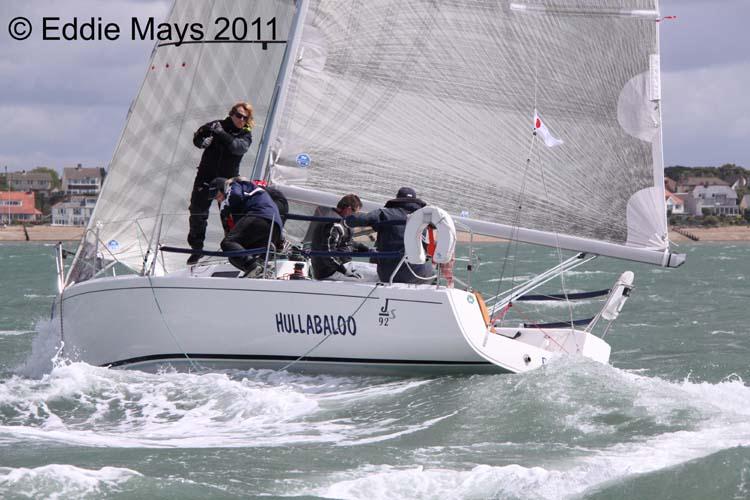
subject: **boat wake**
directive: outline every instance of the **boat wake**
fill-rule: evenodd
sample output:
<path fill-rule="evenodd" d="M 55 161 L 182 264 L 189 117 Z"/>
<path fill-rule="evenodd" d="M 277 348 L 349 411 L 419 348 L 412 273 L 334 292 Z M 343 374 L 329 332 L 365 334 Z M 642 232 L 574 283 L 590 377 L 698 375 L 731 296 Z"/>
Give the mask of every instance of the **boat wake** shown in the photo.
<path fill-rule="evenodd" d="M 4 444 L 31 443 L 110 448 L 240 448 L 270 449 L 293 446 L 301 453 L 320 453 L 320 445 L 348 451 L 364 447 L 355 463 L 344 461 L 340 467 L 308 481 L 303 488 L 297 480 L 277 480 L 267 493 L 322 496 L 332 498 L 420 498 L 449 497 L 556 498 L 583 494 L 637 475 L 648 474 L 737 447 L 750 447 L 750 390 L 738 376 L 717 383 L 649 377 L 581 359 L 568 358 L 523 375 L 414 378 L 316 376 L 261 370 L 212 373 L 145 372 L 106 369 L 57 359 L 51 371 L 37 379 L 15 375 L 0 385 L 0 439 Z M 19 484 L 35 487 L 45 475 L 93 477 L 72 482 L 74 488 L 114 488 L 121 477 L 133 482 L 148 471 L 93 471 L 55 465 L 36 469 L 0 469 L 0 486 Z"/>

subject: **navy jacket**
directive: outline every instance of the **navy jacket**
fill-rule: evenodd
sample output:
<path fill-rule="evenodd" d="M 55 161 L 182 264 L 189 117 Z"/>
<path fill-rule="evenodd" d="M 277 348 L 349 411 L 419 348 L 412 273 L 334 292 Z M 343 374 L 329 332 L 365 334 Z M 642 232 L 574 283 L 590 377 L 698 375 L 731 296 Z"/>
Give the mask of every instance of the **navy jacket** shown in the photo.
<path fill-rule="evenodd" d="M 236 222 L 243 216 L 253 216 L 263 218 L 273 222 L 277 225 L 280 232 L 283 228 L 282 220 L 276 204 L 268 193 L 262 188 L 256 186 L 252 181 L 235 180 L 230 183 L 229 187 L 225 193 L 225 199 L 221 207 L 221 211 L 222 221 L 227 220 L 229 213 Z"/>
<path fill-rule="evenodd" d="M 407 215 L 425 206 L 424 202 L 415 198 L 397 198 L 387 202 L 384 208 L 374 210 L 365 214 L 353 214 L 346 218 L 346 224 L 352 227 L 370 226 L 377 232 L 376 247 L 378 251 L 404 251 L 404 225 L 388 224 L 381 224 L 381 222 L 402 220 L 406 221 Z"/>
<path fill-rule="evenodd" d="M 232 178 L 238 175 L 241 160 L 243 156 L 249 149 L 252 142 L 252 135 L 249 128 L 238 129 L 228 117 L 223 120 L 206 123 L 195 132 L 193 142 L 196 147 L 205 148 L 199 165 L 195 183 L 201 185 L 218 177 Z M 218 130 L 212 131 L 212 126 L 216 122 L 222 126 Z M 207 147 L 203 144 L 210 143 Z"/>
<path fill-rule="evenodd" d="M 397 198 L 387 202 L 384 208 L 374 210 L 362 215 L 354 214 L 346 218 L 346 223 L 351 227 L 364 226 L 372 226 L 377 232 L 376 247 L 378 251 L 404 251 L 404 237 L 405 225 L 383 224 L 383 222 L 401 220 L 406 221 L 407 215 L 425 206 L 424 202 L 415 198 Z M 417 278 L 413 274 L 424 277 L 432 276 L 434 271 L 431 263 L 419 264 L 410 264 L 404 263 L 393 278 L 394 282 L 407 283 L 428 283 Z M 377 266 L 377 271 L 380 281 L 387 282 L 396 269 L 399 259 L 378 259 Z"/>

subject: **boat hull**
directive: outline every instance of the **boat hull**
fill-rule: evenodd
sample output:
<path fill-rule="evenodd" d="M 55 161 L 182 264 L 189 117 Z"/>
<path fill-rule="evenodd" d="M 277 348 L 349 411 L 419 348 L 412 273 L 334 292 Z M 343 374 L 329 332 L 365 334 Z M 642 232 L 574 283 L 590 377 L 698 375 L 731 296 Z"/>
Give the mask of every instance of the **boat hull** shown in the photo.
<path fill-rule="evenodd" d="M 124 367 L 152 371 L 169 364 L 177 369 L 268 368 L 311 372 L 373 374 L 470 373 L 522 372 L 539 365 L 525 361 L 531 351 L 533 359 L 551 359 L 536 352 L 549 347 L 531 345 L 500 335 L 493 335 L 503 354 L 490 362 L 468 341 L 488 332 L 478 302 L 473 294 L 461 290 L 428 286 L 300 280 L 259 280 L 217 276 L 213 269 L 159 277 L 126 276 L 92 280 L 68 287 L 56 303 L 55 312 L 61 318 L 65 357 L 100 366 Z"/>

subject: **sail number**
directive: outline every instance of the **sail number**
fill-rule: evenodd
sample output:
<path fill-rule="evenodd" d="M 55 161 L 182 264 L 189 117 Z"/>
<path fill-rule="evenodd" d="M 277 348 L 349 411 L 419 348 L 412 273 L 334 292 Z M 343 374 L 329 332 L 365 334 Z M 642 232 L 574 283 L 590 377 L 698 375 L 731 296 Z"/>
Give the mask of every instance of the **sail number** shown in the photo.
<path fill-rule="evenodd" d="M 232 19 L 224 17 L 220 17 L 215 20 L 218 31 L 214 39 L 217 41 L 244 41 L 248 40 L 263 41 L 276 41 L 276 17 L 266 21 L 259 17 L 250 23 L 244 18 L 240 17 Z"/>

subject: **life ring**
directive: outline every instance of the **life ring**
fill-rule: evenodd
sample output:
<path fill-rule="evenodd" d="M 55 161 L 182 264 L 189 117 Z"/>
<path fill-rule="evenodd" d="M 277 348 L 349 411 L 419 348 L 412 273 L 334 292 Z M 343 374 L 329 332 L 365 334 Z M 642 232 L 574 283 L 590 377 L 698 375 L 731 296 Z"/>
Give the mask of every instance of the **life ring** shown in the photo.
<path fill-rule="evenodd" d="M 408 217 L 404 232 L 404 238 L 405 254 L 407 262 L 415 264 L 424 264 L 426 260 L 426 254 L 422 242 L 422 235 L 425 229 L 431 224 L 437 229 L 437 241 L 432 261 L 441 265 L 452 261 L 456 243 L 456 231 L 454 223 L 450 215 L 443 209 L 433 206 L 426 206 L 412 213 Z"/>

